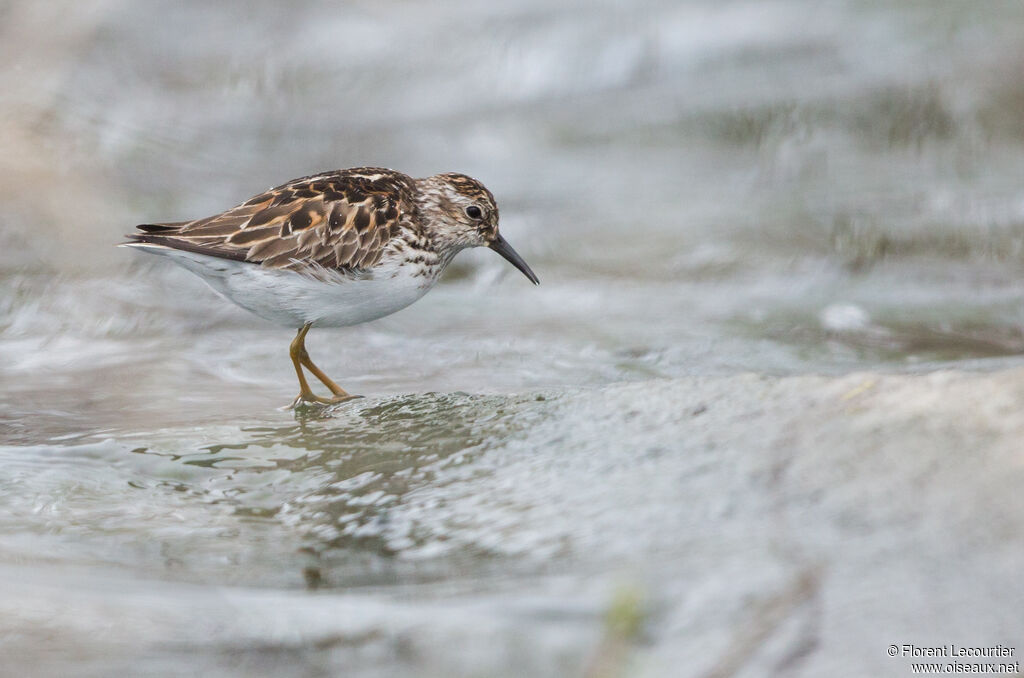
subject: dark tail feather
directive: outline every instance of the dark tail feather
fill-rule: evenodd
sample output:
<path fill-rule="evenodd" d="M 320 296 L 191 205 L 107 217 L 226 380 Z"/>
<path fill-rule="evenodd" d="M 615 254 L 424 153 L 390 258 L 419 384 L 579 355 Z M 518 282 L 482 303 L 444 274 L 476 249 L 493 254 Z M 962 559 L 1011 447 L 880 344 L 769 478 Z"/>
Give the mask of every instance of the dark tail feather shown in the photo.
<path fill-rule="evenodd" d="M 126 246 L 145 244 L 159 246 L 166 248 L 239 261 L 247 261 L 246 257 L 247 253 L 245 249 L 215 249 L 209 246 L 176 237 L 173 230 L 163 230 L 163 231 L 126 234 L 127 241 L 119 245 Z M 152 226 L 175 226 L 158 224 Z"/>
<path fill-rule="evenodd" d="M 164 244 L 165 238 L 158 235 L 151 235 L 143 233 L 133 233 L 124 235 L 128 242 L 122 244 L 138 243 L 159 244 Z"/>
<path fill-rule="evenodd" d="M 137 229 L 146 233 L 170 233 L 178 231 L 181 227 L 190 222 L 175 222 L 172 223 L 143 224 L 136 226 Z"/>
<path fill-rule="evenodd" d="M 162 244 L 167 244 L 164 240 L 165 236 L 173 235 L 189 222 L 172 222 L 168 223 L 143 224 L 136 226 L 137 231 L 124 236 L 128 242 L 118 244 L 123 245 L 137 243 Z"/>

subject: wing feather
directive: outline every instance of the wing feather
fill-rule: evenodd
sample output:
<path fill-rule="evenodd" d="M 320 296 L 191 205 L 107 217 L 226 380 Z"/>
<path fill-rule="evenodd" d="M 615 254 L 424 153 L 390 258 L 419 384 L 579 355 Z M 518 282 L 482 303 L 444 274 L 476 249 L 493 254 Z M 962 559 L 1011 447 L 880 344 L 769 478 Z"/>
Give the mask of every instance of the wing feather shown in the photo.
<path fill-rule="evenodd" d="M 150 242 L 218 257 L 248 261 L 268 267 L 297 269 L 323 267 L 345 271 L 356 271 L 370 268 L 379 262 L 390 240 L 398 235 L 414 213 L 414 183 L 408 176 L 394 171 L 374 168 L 357 168 L 326 173 L 297 179 L 256 196 L 221 214 L 196 221 L 139 226 L 141 232 L 129 237 L 136 242 Z"/>

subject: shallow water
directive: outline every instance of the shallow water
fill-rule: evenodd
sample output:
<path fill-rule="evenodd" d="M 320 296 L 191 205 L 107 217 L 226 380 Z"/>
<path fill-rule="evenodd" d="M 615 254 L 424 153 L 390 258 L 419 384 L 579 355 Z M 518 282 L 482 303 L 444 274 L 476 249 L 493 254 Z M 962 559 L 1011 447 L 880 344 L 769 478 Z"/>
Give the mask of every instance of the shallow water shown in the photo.
<path fill-rule="evenodd" d="M 1018 3 L 836 3 L 811 10 L 801 2 L 449 3 L 442 7 L 386 3 L 222 5 L 107 1 L 79 7 L 13 2 L 1 9 L 0 295 L 0 643 L 10 672 L 37 675 L 335 675 L 759 675 L 886 674 L 910 668 L 883 655 L 891 642 L 1011 644 L 1020 640 L 1019 457 L 1024 281 L 1024 92 L 1017 77 L 1024 52 L 1024 11 Z M 543 280 L 536 289 L 492 252 L 465 252 L 431 294 L 401 313 L 361 327 L 311 332 L 310 354 L 346 388 L 367 397 L 324 412 L 284 412 L 296 389 L 286 347 L 292 336 L 224 303 L 185 270 L 111 246 L 136 223 L 209 215 L 296 175 L 348 165 L 387 165 L 418 175 L 458 169 L 483 179 L 501 203 L 503 232 Z"/>

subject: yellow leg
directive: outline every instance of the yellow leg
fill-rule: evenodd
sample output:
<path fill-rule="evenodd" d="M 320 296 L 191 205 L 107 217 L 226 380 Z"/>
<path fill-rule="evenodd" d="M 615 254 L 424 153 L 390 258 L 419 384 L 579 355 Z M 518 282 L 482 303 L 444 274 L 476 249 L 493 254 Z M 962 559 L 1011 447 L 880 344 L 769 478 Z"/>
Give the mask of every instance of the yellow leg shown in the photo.
<path fill-rule="evenodd" d="M 305 337 L 312 325 L 308 323 L 299 329 L 295 338 L 291 343 L 289 352 L 297 375 L 300 387 L 300 393 L 292 403 L 291 408 L 303 402 L 311 402 L 323 404 L 333 404 L 360 397 L 348 393 L 332 380 L 319 368 L 312 362 L 304 345 Z M 301 367 L 305 367 L 325 385 L 331 390 L 333 398 L 323 398 L 314 394 L 309 386 L 303 371 Z"/>

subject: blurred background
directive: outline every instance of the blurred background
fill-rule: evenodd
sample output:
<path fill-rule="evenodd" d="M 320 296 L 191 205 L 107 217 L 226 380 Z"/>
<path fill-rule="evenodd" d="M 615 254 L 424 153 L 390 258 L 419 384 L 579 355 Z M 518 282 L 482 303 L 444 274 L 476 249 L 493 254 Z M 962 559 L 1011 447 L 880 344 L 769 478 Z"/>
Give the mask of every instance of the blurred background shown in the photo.
<path fill-rule="evenodd" d="M 920 643 L 996 643 L 995 629 L 1021 631 L 1019 618 L 994 611 L 993 589 L 1019 610 L 1019 556 L 1003 550 L 1024 516 L 1010 484 L 1022 480 L 1012 445 L 1024 344 L 1024 6 L 1017 2 L 680 2 L 132 2 L 48 3 L 0 1 L 0 408 L 0 567 L 21 593 L 8 597 L 0 629 L 20 672 L 161 675 L 328 675 L 343 669 L 370 675 L 777 675 L 904 671 L 882 651 L 930 624 Z M 500 202 L 503 233 L 543 280 L 536 289 L 491 251 L 464 252 L 431 295 L 399 314 L 362 327 L 311 332 L 310 353 L 345 388 L 371 397 L 325 419 L 305 420 L 275 409 L 295 396 L 286 329 L 275 328 L 219 299 L 198 279 L 164 261 L 112 247 L 138 223 L 207 217 L 294 177 L 361 164 L 390 167 L 418 176 L 458 170 L 483 180 Z M 925 577 L 961 602 L 991 601 L 986 613 L 953 621 L 931 595 L 896 587 Z M 831 423 L 880 382 L 894 400 L 866 403 L 906 418 Z M 967 433 L 942 428 L 982 401 L 994 408 Z M 879 493 L 878 465 L 889 466 L 893 493 Z M 865 495 L 882 502 L 873 518 L 860 514 Z M 973 541 L 945 535 L 956 520 Z M 893 576 L 864 583 L 864 569 Z M 897 557 L 912 533 L 918 550 Z"/>

